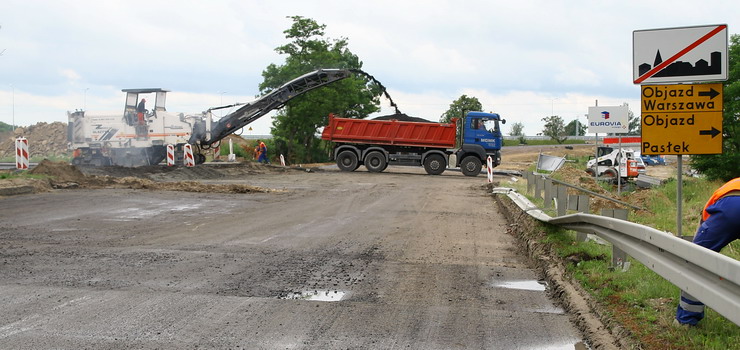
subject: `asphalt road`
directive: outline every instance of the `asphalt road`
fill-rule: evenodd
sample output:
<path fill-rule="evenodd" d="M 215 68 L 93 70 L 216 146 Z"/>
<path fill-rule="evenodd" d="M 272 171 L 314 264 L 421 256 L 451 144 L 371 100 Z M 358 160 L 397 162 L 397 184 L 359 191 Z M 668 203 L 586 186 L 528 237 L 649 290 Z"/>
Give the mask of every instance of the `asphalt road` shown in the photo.
<path fill-rule="evenodd" d="M 220 179 L 222 183 L 237 182 L 285 190 L 277 193 L 225 194 L 128 190 L 67 190 L 41 194 L 0 198 L 0 349 L 367 349 L 571 349 L 582 339 L 564 312 L 547 297 L 544 284 L 517 251 L 515 238 L 506 233 L 506 222 L 483 187 L 486 177 L 469 178 L 450 171 L 440 176 L 425 176 L 422 169 L 390 167 L 385 173 L 323 171 L 314 173 L 259 174 L 240 179 Z"/>

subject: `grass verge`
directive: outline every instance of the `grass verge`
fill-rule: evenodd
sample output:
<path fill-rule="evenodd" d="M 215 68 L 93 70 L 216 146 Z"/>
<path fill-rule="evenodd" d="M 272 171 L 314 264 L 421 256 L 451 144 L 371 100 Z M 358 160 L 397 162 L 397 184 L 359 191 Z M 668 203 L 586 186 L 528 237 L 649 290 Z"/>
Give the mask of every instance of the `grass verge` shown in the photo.
<path fill-rule="evenodd" d="M 548 244 L 564 262 L 570 277 L 583 286 L 606 311 L 606 315 L 621 324 L 646 349 L 740 349 L 740 327 L 707 307 L 705 319 L 697 327 L 687 328 L 672 326 L 678 301 L 679 289 L 637 261 L 630 258 L 631 268 L 626 272 L 610 269 L 611 247 L 597 244 L 592 241 L 581 243 L 575 242 L 575 232 L 542 223 L 547 235 L 541 243 Z M 629 214 L 632 221 L 661 230 L 676 232 L 676 181 L 669 181 L 660 187 L 644 191 L 650 191 L 647 196 L 628 192 L 618 199 L 629 202 L 633 198 L 650 198 L 639 205 L 648 208 L 639 215 Z M 698 216 L 706 200 L 721 183 L 711 182 L 702 179 L 690 178 L 684 180 L 683 192 L 684 212 L 683 218 L 684 234 L 695 231 L 698 225 Z M 721 252 L 735 259 L 739 259 L 740 242 L 736 241 Z M 514 184 L 503 184 L 515 188 L 521 193 L 526 194 L 526 181 L 519 181 Z M 544 201 L 529 197 L 531 201 L 541 208 Z"/>

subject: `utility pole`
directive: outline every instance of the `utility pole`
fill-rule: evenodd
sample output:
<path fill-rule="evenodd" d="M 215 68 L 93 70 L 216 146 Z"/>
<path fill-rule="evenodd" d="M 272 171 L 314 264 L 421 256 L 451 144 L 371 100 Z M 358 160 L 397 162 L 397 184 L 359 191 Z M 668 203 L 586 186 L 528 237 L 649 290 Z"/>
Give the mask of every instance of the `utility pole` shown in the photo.
<path fill-rule="evenodd" d="M 221 91 L 219 92 L 220 96 L 220 105 L 223 106 L 223 95 L 228 92 L 224 91 Z M 220 111 L 220 116 L 218 117 L 223 117 L 223 110 Z"/>
<path fill-rule="evenodd" d="M 14 88 L 13 84 L 11 84 L 12 94 L 12 130 L 13 132 L 15 128 L 14 115 Z"/>

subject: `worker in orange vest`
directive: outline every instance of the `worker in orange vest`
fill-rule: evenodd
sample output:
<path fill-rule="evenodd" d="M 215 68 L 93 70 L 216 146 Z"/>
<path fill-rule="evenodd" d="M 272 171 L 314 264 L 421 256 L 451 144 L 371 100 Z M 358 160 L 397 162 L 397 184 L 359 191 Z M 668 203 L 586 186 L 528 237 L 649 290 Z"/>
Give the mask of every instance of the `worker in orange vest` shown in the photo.
<path fill-rule="evenodd" d="M 146 111 L 145 102 L 146 104 L 146 99 L 142 98 L 136 109 L 137 114 L 138 124 L 141 125 L 145 124 L 144 116 L 145 116 Z"/>
<path fill-rule="evenodd" d="M 694 243 L 717 252 L 735 240 L 740 238 L 740 176 L 728 182 L 715 191 L 703 208 L 701 223 L 693 240 Z M 677 310 L 675 323 L 694 326 L 704 317 L 704 304 L 686 292 L 681 291 L 680 301 Z"/>
<path fill-rule="evenodd" d="M 267 157 L 267 148 L 265 144 L 265 143 L 260 140 L 257 140 L 258 146 L 258 162 L 263 163 L 269 164 L 269 161 Z"/>

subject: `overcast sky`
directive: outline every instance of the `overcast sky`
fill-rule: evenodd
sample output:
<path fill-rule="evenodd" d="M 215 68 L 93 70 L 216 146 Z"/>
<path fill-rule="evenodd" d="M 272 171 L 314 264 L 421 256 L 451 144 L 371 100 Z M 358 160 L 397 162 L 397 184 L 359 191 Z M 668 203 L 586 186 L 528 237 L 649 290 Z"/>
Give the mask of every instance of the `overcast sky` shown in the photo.
<path fill-rule="evenodd" d="M 503 129 L 507 133 L 514 122 L 524 123 L 524 134 L 534 135 L 542 131 L 542 118 L 554 114 L 570 121 L 578 117 L 585 124 L 589 106 L 627 104 L 639 116 L 639 87 L 632 83 L 632 34 L 634 30 L 718 24 L 728 24 L 730 34 L 740 32 L 740 1 L 507 1 L 427 0 L 323 1 L 191 0 L 165 1 L 1 0 L 0 13 L 0 121 L 23 126 L 40 122 L 67 121 L 66 111 L 83 109 L 91 111 L 123 111 L 123 88 L 158 87 L 170 90 L 166 107 L 172 112 L 199 112 L 213 106 L 254 100 L 263 69 L 270 63 L 282 64 L 285 58 L 273 50 L 286 42 L 283 32 L 293 24 L 287 16 L 301 15 L 326 25 L 327 38 L 347 37 L 350 50 L 364 62 L 363 69 L 383 82 L 403 113 L 436 121 L 461 94 L 479 98 L 485 110 L 500 113 L 508 122 Z M 266 116 L 252 124 L 254 134 L 269 134 L 270 118 Z M 393 112 L 387 100 L 382 99 L 382 115 Z"/>

